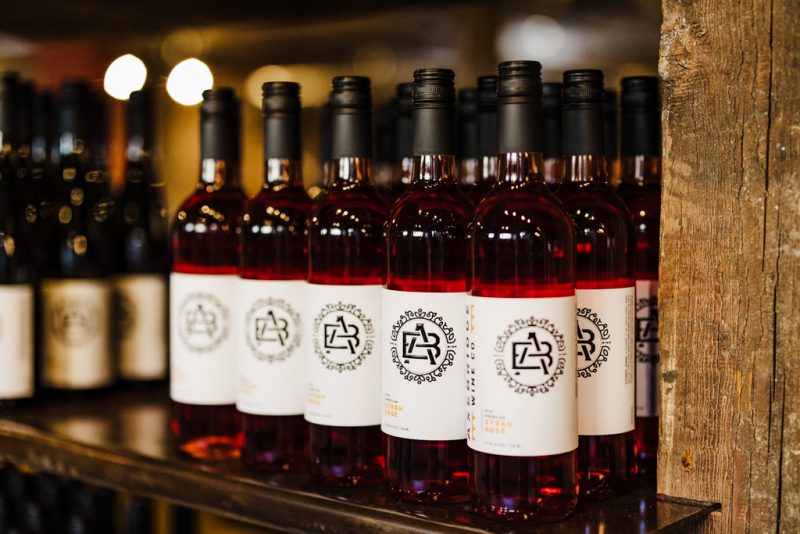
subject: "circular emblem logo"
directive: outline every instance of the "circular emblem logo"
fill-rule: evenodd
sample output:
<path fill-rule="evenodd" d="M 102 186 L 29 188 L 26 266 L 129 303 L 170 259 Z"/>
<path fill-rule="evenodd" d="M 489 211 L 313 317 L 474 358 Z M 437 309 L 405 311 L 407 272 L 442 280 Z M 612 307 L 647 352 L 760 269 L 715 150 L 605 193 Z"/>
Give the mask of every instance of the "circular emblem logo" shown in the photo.
<path fill-rule="evenodd" d="M 578 377 L 587 378 L 596 373 L 602 364 L 607 361 L 610 348 L 610 334 L 607 324 L 602 321 L 598 315 L 589 308 L 578 308 L 577 313 L 577 359 Z"/>
<path fill-rule="evenodd" d="M 443 374 L 453 363 L 457 345 L 453 329 L 435 312 L 419 309 L 415 311 L 405 311 L 393 326 L 390 336 L 391 359 L 405 379 L 420 384 L 424 382 L 433 382 Z"/>
<path fill-rule="evenodd" d="M 98 334 L 100 326 L 99 318 L 100 314 L 97 304 L 91 301 L 73 297 L 56 301 L 50 312 L 50 325 L 52 334 L 57 338 L 70 345 L 78 345 L 85 343 L 87 339 Z"/>
<path fill-rule="evenodd" d="M 290 356 L 300 344 L 301 323 L 299 314 L 285 300 L 268 298 L 258 300 L 251 306 L 245 317 L 245 336 L 247 344 L 256 358 L 270 363 L 284 360 Z"/>
<path fill-rule="evenodd" d="M 314 320 L 312 331 L 313 347 L 316 354 L 321 360 L 327 369 L 342 372 L 356 369 L 372 352 L 374 345 L 374 327 L 370 318 L 369 319 L 357 305 L 338 302 L 334 304 L 327 304 L 320 312 Z"/>
<path fill-rule="evenodd" d="M 195 352 L 208 352 L 214 350 L 228 336 L 228 310 L 214 295 L 205 293 L 192 293 L 185 297 L 179 309 L 178 318 L 178 328 L 180 336 L 186 347 Z"/>
<path fill-rule="evenodd" d="M 549 392 L 563 374 L 566 366 L 567 349 L 563 334 L 546 318 L 531 317 L 526 319 L 520 319 L 511 324 L 496 340 L 494 357 L 496 371 L 505 383 L 517 393 L 532 396 Z"/>

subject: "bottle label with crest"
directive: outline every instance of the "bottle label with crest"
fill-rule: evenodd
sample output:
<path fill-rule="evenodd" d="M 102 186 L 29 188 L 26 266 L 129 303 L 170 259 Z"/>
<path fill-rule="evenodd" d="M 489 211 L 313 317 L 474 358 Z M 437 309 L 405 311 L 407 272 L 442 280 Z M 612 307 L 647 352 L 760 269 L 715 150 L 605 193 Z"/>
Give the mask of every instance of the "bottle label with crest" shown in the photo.
<path fill-rule="evenodd" d="M 34 394 L 33 317 L 33 288 L 29 285 L 0 285 L 0 369 L 0 399 L 17 399 L 30 397 Z"/>
<path fill-rule="evenodd" d="M 578 445 L 576 346 L 575 316 L 576 300 L 574 296 L 546 298 L 504 298 L 467 296 L 467 437 L 469 447 L 483 453 L 520 457 L 562 454 L 576 449 Z"/>
<path fill-rule="evenodd" d="M 635 292 L 634 287 L 604 289 L 576 289 L 577 307 L 577 358 L 579 414 L 579 435 L 590 436 L 619 434 L 634 430 L 634 401 L 635 395 L 634 372 L 634 310 Z"/>
<path fill-rule="evenodd" d="M 660 353 L 658 330 L 658 280 L 636 280 L 636 301 L 635 312 L 636 316 L 635 339 L 636 373 L 636 417 L 657 417 L 659 413 L 659 395 Z"/>
<path fill-rule="evenodd" d="M 384 433 L 400 438 L 426 440 L 466 440 L 464 420 L 466 416 L 466 395 L 464 379 L 466 373 L 464 308 L 466 295 L 462 293 L 426 292 L 409 292 L 384 289 L 382 296 L 383 309 L 382 364 L 382 429 Z"/>
<path fill-rule="evenodd" d="M 107 279 L 44 279 L 42 283 L 43 323 L 43 381 L 46 386 L 62 389 L 92 389 L 110 385 L 116 376 L 113 363 L 110 330 L 111 326 L 112 286 Z"/>
<path fill-rule="evenodd" d="M 307 380 L 305 420 L 321 425 L 350 427 L 380 425 L 381 420 L 380 390 L 381 386 L 380 336 L 381 324 L 381 285 L 335 285 L 307 284 L 306 314 Z"/>
<path fill-rule="evenodd" d="M 157 274 L 132 274 L 117 276 L 114 281 L 116 326 L 119 357 L 120 378 L 130 380 L 153 380 L 165 378 L 167 363 L 167 290 L 165 276 Z"/>
<path fill-rule="evenodd" d="M 213 275 L 172 273 L 170 277 L 170 361 L 171 365 L 170 392 L 172 400 L 185 404 L 202 405 L 225 405 L 234 404 L 236 400 L 236 368 L 235 345 L 231 331 L 232 309 L 235 305 L 236 286 L 238 277 L 234 275 Z"/>

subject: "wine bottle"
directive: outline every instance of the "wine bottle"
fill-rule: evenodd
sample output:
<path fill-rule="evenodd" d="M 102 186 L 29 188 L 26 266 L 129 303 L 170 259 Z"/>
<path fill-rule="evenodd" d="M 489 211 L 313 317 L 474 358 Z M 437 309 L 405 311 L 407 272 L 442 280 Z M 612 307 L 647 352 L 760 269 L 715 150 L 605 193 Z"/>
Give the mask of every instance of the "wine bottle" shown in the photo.
<path fill-rule="evenodd" d="M 116 274 L 114 279 L 116 334 L 120 378 L 131 381 L 146 381 L 166 378 L 167 356 L 167 294 L 166 277 L 169 270 L 169 247 L 163 182 L 156 176 L 152 159 L 153 152 L 151 94 L 146 89 L 131 93 L 127 106 L 127 139 L 125 185 L 118 201 L 115 220 Z"/>
<path fill-rule="evenodd" d="M 635 233 L 636 245 L 636 327 L 635 338 L 636 376 L 636 440 L 639 471 L 650 479 L 655 476 L 658 441 L 659 390 L 658 286 L 659 232 L 661 186 L 660 135 L 660 109 L 658 79 L 654 77 L 630 77 L 622 79 L 622 115 L 621 126 L 622 182 L 618 190 L 629 208 Z"/>
<path fill-rule="evenodd" d="M 305 280 L 308 270 L 306 223 L 312 204 L 303 186 L 301 172 L 300 127 L 300 86 L 291 82 L 268 82 L 263 85 L 264 141 L 264 187 L 246 204 L 242 225 L 240 267 L 234 329 L 238 360 L 238 379 L 237 408 L 240 412 L 244 437 L 242 460 L 247 467 L 270 471 L 295 470 L 305 466 L 305 447 L 307 426 L 303 418 L 305 398 L 305 345 L 302 328 L 308 320 L 305 313 Z"/>
<path fill-rule="evenodd" d="M 15 154 L 18 147 L 15 137 L 17 133 L 17 106 L 19 90 L 17 77 L 13 75 L 5 75 L 0 78 L 0 407 L 13 405 L 22 399 L 31 397 L 34 393 L 34 304 L 35 260 L 31 251 L 32 240 L 23 211 L 18 208 L 23 202 L 23 193 L 20 189 L 21 182 L 17 181 Z"/>
<path fill-rule="evenodd" d="M 307 351 L 307 394 L 304 417 L 310 423 L 309 432 L 310 473 L 315 480 L 334 485 L 359 485 L 381 481 L 384 459 L 381 436 L 380 365 L 380 297 L 386 262 L 383 228 L 387 215 L 387 206 L 372 184 L 371 158 L 372 154 L 370 80 L 364 77 L 341 76 L 334 78 L 331 102 L 332 158 L 329 163 L 326 192 L 315 201 L 309 224 L 309 268 L 306 295 L 307 306 L 306 335 L 311 344 Z"/>
<path fill-rule="evenodd" d="M 510 61 L 498 65 L 498 125 L 499 181 L 477 208 L 472 223 L 472 272 L 467 307 L 467 436 L 471 450 L 470 479 L 475 511 L 490 518 L 542 522 L 565 517 L 577 506 L 577 444 L 576 353 L 573 224 L 542 178 L 541 101 L 541 64 L 531 61 Z"/>
<path fill-rule="evenodd" d="M 476 205 L 487 195 L 497 180 L 497 76 L 482 76 L 477 79 L 478 87 L 476 123 L 477 127 L 477 142 L 478 168 L 475 184 L 466 191 L 469 199 Z"/>
<path fill-rule="evenodd" d="M 634 362 L 633 358 L 634 294 L 634 237 L 628 209 L 608 183 L 603 140 L 603 72 L 598 70 L 573 70 L 564 73 L 562 98 L 563 118 L 563 150 L 565 157 L 565 178 L 557 194 L 574 222 L 576 238 L 576 272 L 578 367 L 579 478 L 582 494 L 598 498 L 608 497 L 626 489 L 636 469 L 634 450 Z"/>
<path fill-rule="evenodd" d="M 386 435 L 387 482 L 392 493 L 406 501 L 432 503 L 462 502 L 469 499 L 466 433 L 464 424 L 466 401 L 464 385 L 465 359 L 464 303 L 467 288 L 468 250 L 467 225 L 473 208 L 459 187 L 456 169 L 453 123 L 455 96 L 453 71 L 446 69 L 419 69 L 414 74 L 413 103 L 413 167 L 411 187 L 393 206 L 387 227 L 388 268 L 382 298 L 382 430 Z"/>
<path fill-rule="evenodd" d="M 89 140 L 90 91 L 87 85 L 80 81 L 69 81 L 61 86 L 58 109 L 59 153 L 55 201 L 56 214 L 50 251 L 41 286 L 43 326 L 42 383 L 47 387 L 65 390 L 82 391 L 110 386 L 115 380 L 115 372 L 112 356 L 110 328 L 111 310 L 111 289 L 107 249 L 109 245 L 104 227 L 110 216 L 111 205 L 98 189 L 104 179 L 102 170 L 95 168 Z"/>
<path fill-rule="evenodd" d="M 561 95 L 562 87 L 561 83 L 544 83 L 542 101 L 543 115 L 543 149 L 544 162 L 543 172 L 545 181 L 555 192 L 562 181 L 564 168 L 562 155 L 561 106 Z"/>
<path fill-rule="evenodd" d="M 618 139 L 619 135 L 618 106 L 618 96 L 616 91 L 607 89 L 604 92 L 603 112 L 604 116 L 604 154 L 608 171 L 608 183 L 615 188 L 620 184 L 620 170 L 619 147 Z"/>
<path fill-rule="evenodd" d="M 475 187 L 477 183 L 479 170 L 477 122 L 477 104 L 478 88 L 468 87 L 458 90 L 457 109 L 455 121 L 457 129 L 456 147 L 457 153 L 458 176 L 462 187 L 466 192 Z"/>
<path fill-rule="evenodd" d="M 234 310 L 238 267 L 239 224 L 245 200 L 239 181 L 240 133 L 239 101 L 230 87 L 204 91 L 201 109 L 201 172 L 195 191 L 184 201 L 177 212 L 172 231 L 173 267 L 170 279 L 170 387 L 173 410 L 171 429 L 176 447 L 183 453 L 196 458 L 213 460 L 239 457 L 242 440 L 236 402 L 236 377 L 235 342 L 231 334 L 231 318 Z"/>

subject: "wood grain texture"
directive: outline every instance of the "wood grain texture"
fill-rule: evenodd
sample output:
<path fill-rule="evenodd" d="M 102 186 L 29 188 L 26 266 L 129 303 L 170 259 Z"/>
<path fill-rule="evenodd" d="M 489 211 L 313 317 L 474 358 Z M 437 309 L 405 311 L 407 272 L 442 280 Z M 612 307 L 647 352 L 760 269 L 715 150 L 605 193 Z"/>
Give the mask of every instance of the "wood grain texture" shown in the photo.
<path fill-rule="evenodd" d="M 658 491 L 663 494 L 723 503 L 722 509 L 705 521 L 704 532 L 800 532 L 800 374 L 800 331 L 797 318 L 800 310 L 800 121 L 798 51 L 800 47 L 800 15 L 796 0 L 692 1 L 664 0 L 660 68 L 664 84 L 664 176 L 662 210 L 660 285 L 662 368 L 662 407 Z"/>

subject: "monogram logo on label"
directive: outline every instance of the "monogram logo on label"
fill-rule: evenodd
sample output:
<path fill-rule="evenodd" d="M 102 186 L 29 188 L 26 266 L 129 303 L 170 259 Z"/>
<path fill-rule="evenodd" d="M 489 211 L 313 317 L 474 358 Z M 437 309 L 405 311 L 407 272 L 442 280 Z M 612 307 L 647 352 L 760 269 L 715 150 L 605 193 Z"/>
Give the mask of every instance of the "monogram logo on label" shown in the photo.
<path fill-rule="evenodd" d="M 99 317 L 100 313 L 96 303 L 79 297 L 70 297 L 56 301 L 50 311 L 50 331 L 56 338 L 70 345 L 79 345 L 88 341 L 99 333 L 100 323 Z"/>
<path fill-rule="evenodd" d="M 609 330 L 607 324 L 603 322 L 597 314 L 589 308 L 577 308 L 577 358 L 578 376 L 582 378 L 588 378 L 597 371 L 608 358 L 611 343 Z"/>
<path fill-rule="evenodd" d="M 291 356 L 300 343 L 300 336 L 301 326 L 299 314 L 293 309 L 289 303 L 281 299 L 276 299 L 270 298 L 257 300 L 250 308 L 245 319 L 245 331 L 246 341 L 253 354 L 257 359 L 271 363 L 284 360 Z"/>
<path fill-rule="evenodd" d="M 121 338 L 125 338 L 129 337 L 135 327 L 137 315 L 134 301 L 129 297 L 125 291 L 121 290 L 114 291 L 115 316 L 118 334 Z"/>
<path fill-rule="evenodd" d="M 205 293 L 192 293 L 185 297 L 180 307 L 178 315 L 178 327 L 180 336 L 186 347 L 195 352 L 208 352 L 214 350 L 228 335 L 228 310 L 214 295 Z"/>
<path fill-rule="evenodd" d="M 637 361 L 644 363 L 655 363 L 659 361 L 658 315 L 658 306 L 657 295 L 648 297 L 638 298 L 636 306 L 636 325 L 635 344 Z"/>
<path fill-rule="evenodd" d="M 315 352 L 327 369 L 342 372 L 356 369 L 372 352 L 374 345 L 374 327 L 371 321 L 357 305 L 338 302 L 325 305 L 315 319 L 313 325 L 313 344 Z"/>
<path fill-rule="evenodd" d="M 390 348 L 393 362 L 405 379 L 420 384 L 424 382 L 433 382 L 443 374 L 453 363 L 457 346 L 453 329 L 435 312 L 419 309 L 415 311 L 405 311 L 393 326 L 390 336 Z"/>
<path fill-rule="evenodd" d="M 496 371 L 505 383 L 517 393 L 533 396 L 548 393 L 564 373 L 567 353 L 563 334 L 546 318 L 531 317 L 514 321 L 496 340 L 494 357 Z"/>

